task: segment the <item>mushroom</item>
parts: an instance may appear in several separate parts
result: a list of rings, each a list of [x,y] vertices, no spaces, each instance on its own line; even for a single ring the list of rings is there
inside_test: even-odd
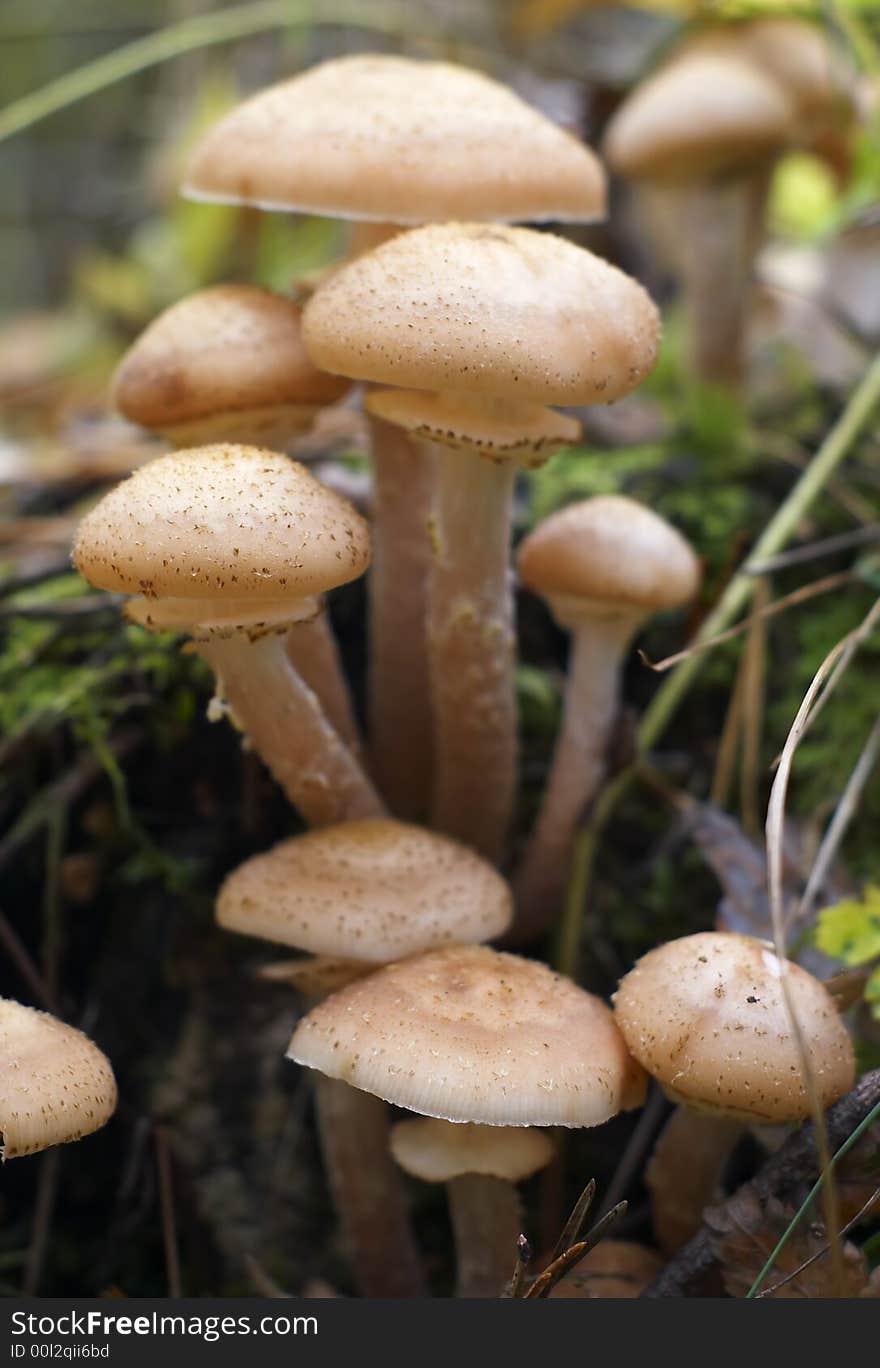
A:
[[[629,1056],[606,1005],[541,964],[473,945],[445,947],[387,965],[324,1000],[302,1019],[292,1037],[288,1058],[423,1116],[490,1127],[593,1126],[644,1100],[644,1074]],[[509,1229],[510,1191],[485,1175],[468,1183],[472,1199],[479,1186],[479,1210],[473,1212],[483,1228]],[[498,1293],[512,1266],[512,1249],[506,1260],[485,1269],[488,1285]],[[477,1275],[468,1261],[465,1282]],[[498,1253],[494,1241],[486,1259]]]
[[[274,975],[293,982],[306,997],[319,998],[384,962],[453,942],[477,941],[501,934],[509,924],[512,909],[509,889],[498,873],[470,850],[442,836],[392,820],[375,819],[348,822],[289,839],[246,862],[227,878],[217,900],[216,921],[227,929],[305,950],[316,956]],[[420,1271],[397,1173],[390,1159],[387,1109],[380,1100],[339,1080],[319,1074],[316,1079],[317,1115],[326,1169],[360,1289],[367,1296],[416,1295],[420,1289]]]
[[[301,337],[301,309],[284,297],[250,285],[221,284],[186,297],[159,315],[122,358],[112,381],[112,399],[119,412],[129,420],[166,437],[176,447],[190,447],[217,442],[240,443],[285,450],[296,436],[309,430],[320,409],[339,400],[349,385],[315,369],[308,360]],[[326,610],[292,626],[286,644],[296,671],[317,696],[333,727],[356,752],[360,746],[360,737],[337,646]]]
[[[350,256],[374,247],[401,225],[456,218],[480,220],[589,221],[605,214],[605,175],[592,151],[490,77],[462,66],[384,54],[360,54],[327,61],[252,96],[209,131],[192,156],[183,192],[192,198],[335,216],[356,221]],[[430,554],[428,534],[432,460],[405,433],[371,416],[374,556],[369,579],[369,708],[372,768],[395,814],[417,820],[427,815],[431,784],[431,723],[425,636],[425,593]]]
[[[545,1133],[533,1128],[455,1124],[434,1118],[421,1118],[395,1123],[391,1133],[391,1152],[403,1171],[425,1182],[446,1184],[457,1254],[457,1297],[497,1297],[512,1269],[517,1238],[522,1228],[522,1209],[515,1185],[551,1163],[556,1147]]]
[[[748,296],[754,258],[762,236],[766,200],[773,166],[786,148],[809,143],[838,121],[843,101],[842,88],[833,77],[830,50],[815,26],[790,20],[772,19],[697,31],[628,97],[609,124],[603,149],[610,166],[621,175],[655,187],[671,223],[667,235],[676,268],[682,277],[685,307],[690,317],[691,366],[697,380],[736,392],[742,381]]]
[[[527,940],[553,920],[566,881],[576,823],[602,783],[606,767],[606,753],[618,709],[620,666],[633,636],[652,613],[681,605],[695,595],[699,580],[698,560],[683,537],[653,511],[624,496],[600,496],[571,504],[542,521],[520,544],[516,562],[522,584],[545,599],[559,625],[571,633],[572,641],[562,724],[537,818],[514,878],[517,936]]]
[[[607,402],[630,391],[652,369],[660,329],[655,308],[639,285],[614,267],[566,241],[530,230],[478,224],[446,224],[406,232],[341,269],[315,293],[304,310],[304,337],[313,362],[328,371],[420,393],[369,398],[367,407],[429,439],[437,463],[432,520],[433,558],[429,588],[428,629],[435,750],[433,825],[495,859],[501,854],[515,791],[516,723],[513,689],[513,635],[509,564],[511,497],[517,466],[540,463],[577,431],[570,421],[548,411],[543,405]]]
[[[689,1235],[705,1206],[712,1200],[739,1131],[733,1123],[799,1121],[809,1116],[810,1104],[800,1053],[781,984],[784,976],[819,1102],[826,1108],[854,1086],[855,1064],[851,1040],[827,989],[800,966],[778,958],[773,947],[750,937],[720,932],[703,932],[673,941],[649,951],[621,981],[614,1000],[615,1017],[631,1051],[671,1098],[696,1115],[693,1124],[675,1112],[658,1143],[648,1171],[659,1240],[670,1247]],[[687,1194],[671,1220],[669,1208],[675,1192]]]
[[[4,1161],[82,1138],[104,1126],[116,1108],[117,1092],[111,1064],[97,1046],[82,1033],[53,1016],[12,1000],[0,998],[0,1156]]]
[[[100,500],[81,522],[73,548],[74,565],[95,586],[138,596],[126,606],[129,618],[152,630],[186,631],[218,677],[218,686],[234,717],[290,799],[311,826],[382,813],[382,803],[351,752],[328,721],[316,697],[293,668],[283,644],[290,623],[315,615],[314,596],[359,576],[369,561],[368,527],[347,502],[317,482],[304,467],[278,454],[246,446],[218,445],[171,453],[146,464]]]
[[[624,1240],[604,1239],[591,1250],[573,1271],[565,1276],[554,1286],[549,1295],[551,1299],[620,1299],[637,1298],[662,1270],[662,1261],[656,1252],[641,1244]]]

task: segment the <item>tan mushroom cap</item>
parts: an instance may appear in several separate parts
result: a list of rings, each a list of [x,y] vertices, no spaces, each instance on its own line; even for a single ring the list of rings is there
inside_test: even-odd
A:
[[[560,1280],[549,1294],[550,1298],[567,1299],[637,1298],[662,1270],[663,1260],[656,1252],[638,1243],[620,1240],[603,1239],[578,1265],[573,1271]]]
[[[559,237],[526,229],[468,222],[427,226],[401,234],[344,267],[319,288],[303,312],[305,344],[314,362],[323,369],[384,385],[427,390],[450,390],[525,404],[576,404],[613,401],[635,388],[655,365],[661,327],[657,310],[642,286],[609,263]]]
[[[114,375],[112,398],[120,413],[135,423],[165,433],[182,445],[201,444],[191,439],[212,428],[223,428],[219,436],[235,441],[235,427],[272,433],[281,423],[289,433],[308,424],[317,407],[335,402],[348,387],[344,381],[316,370],[307,357],[302,338],[300,308],[284,297],[250,285],[224,284],[192,294],[160,314],[127,352]]]
[[[385,966],[324,1001],[299,1022],[288,1051],[289,1058],[410,1110],[451,1121],[506,1126],[593,1126],[644,1100],[645,1077],[632,1060],[605,1004],[539,963],[474,945],[441,949]]]
[[[692,599],[699,585],[700,565],[689,544],[671,525],[648,508],[622,495],[598,496],[571,504],[543,520],[519,545],[516,565],[523,584],[545,597],[563,596],[643,612],[672,608]]]
[[[516,411],[495,413],[471,406],[457,394],[441,394],[418,390],[377,389],[367,393],[364,403],[365,409],[374,416],[400,427],[422,439],[455,449],[475,450],[494,462],[512,461],[527,466],[543,464],[555,451],[578,440],[582,427],[576,419],[541,406],[517,406]]]
[[[117,1092],[112,1068],[106,1057],[85,1035],[51,1015],[8,999],[0,999],[0,1153],[5,1160],[39,1151],[57,1144],[75,1141],[103,1126],[116,1109]]]
[[[164,455],[138,468],[131,476],[105,495],[80,523],[73,549],[74,564],[88,581],[101,588],[155,597],[171,596],[172,602],[233,600],[242,606],[294,601],[336,587],[362,574],[370,560],[368,526],[348,502],[318,482],[303,466],[271,451],[229,444],[195,448]]]
[[[615,998],[615,1017],[632,1052],[673,1098],[690,1106],[748,1120],[788,1121],[805,1118],[810,1112],[797,1045],[790,1025],[780,979],[784,972],[822,1105],[829,1105],[853,1087],[855,1067],[851,1040],[824,986],[796,964],[778,959],[772,948],[757,940],[733,934],[708,932],[682,938],[652,950],[623,978]]]
[[[196,147],[185,178],[184,193],[191,198],[256,205],[263,208],[407,223],[462,217],[495,220],[592,220],[604,214],[605,180],[601,164],[590,150],[507,89],[480,72],[449,64],[372,53],[329,60],[251,97],[219,122]]]
[[[491,939],[507,929],[513,912],[509,886],[491,866],[468,848],[439,834],[394,820],[378,818],[344,822],[283,841],[268,852],[248,860],[227,878],[218,895],[216,921],[227,929],[328,956],[382,963],[447,944]]]
[[[466,1174],[487,1175],[513,1183],[522,1181],[548,1165],[555,1156],[555,1147],[547,1134],[534,1128],[455,1124],[434,1118],[420,1118],[398,1122],[391,1129],[390,1149],[396,1161],[407,1173],[426,1182],[443,1183]]]
[[[792,100],[778,81],[741,55],[711,48],[682,54],[639,85],[611,120],[604,141],[604,153],[609,165],[621,175],[636,178],[690,182],[742,170],[784,148],[797,133],[797,121]]]

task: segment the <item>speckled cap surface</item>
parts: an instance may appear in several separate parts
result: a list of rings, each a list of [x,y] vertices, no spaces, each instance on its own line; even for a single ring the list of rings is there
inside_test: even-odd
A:
[[[810,1112],[798,1051],[785,1006],[780,977],[785,973],[823,1107],[830,1105],[854,1085],[855,1067],[851,1040],[824,986],[796,964],[778,959],[772,948],[752,938],[708,931],[670,942],[646,954],[622,980],[614,1000],[616,1019],[633,1054],[676,1100],[703,1109],[752,1120],[789,1121],[805,1118]]]
[[[427,390],[451,390],[521,403],[565,405],[613,401],[638,386],[654,365],[660,336],[659,313],[640,284],[602,259],[552,234],[498,225],[451,223],[424,227],[401,234],[341,269],[316,291],[303,312],[304,337],[310,356],[323,369],[380,384]]]
[[[115,1110],[117,1095],[113,1071],[107,1058],[85,1035],[51,1015],[8,999],[0,999],[0,1138],[4,1160],[40,1151],[56,1144],[77,1140],[103,1126]]]
[[[743,169],[785,147],[792,139],[798,126],[793,101],[780,83],[753,62],[736,53],[712,48],[680,55],[637,86],[610,121],[602,148],[609,165],[619,174],[633,178],[690,182]]]
[[[405,1172],[424,1181],[441,1183],[465,1174],[480,1174],[518,1183],[548,1165],[555,1155],[555,1148],[549,1136],[541,1130],[528,1127],[487,1126],[475,1124],[456,1124],[428,1117],[397,1122],[392,1128],[390,1146],[395,1160]]]
[[[516,568],[523,583],[534,592],[547,596],[560,595],[632,606],[636,610],[651,611],[675,607],[691,599],[699,586],[700,564],[686,540],[665,520],[645,506],[624,496],[599,496],[570,504],[542,521],[519,545]]]
[[[599,160],[587,147],[491,78],[463,66],[369,53],[330,60],[252,96],[215,125],[196,147],[185,177],[184,192],[189,198],[256,205],[263,208],[407,223],[454,218],[537,221],[588,221],[602,216],[605,209],[605,176]]]
[[[291,1040],[287,1057],[410,1110],[452,1121],[507,1126],[593,1126],[644,1100],[645,1075],[629,1054],[607,1005],[540,963],[479,946],[457,946],[431,952],[386,966],[327,999],[302,1019]]]
[[[216,911],[217,922],[224,928],[323,955],[383,963],[448,943],[488,940],[507,929],[513,912],[509,887],[493,867],[465,846],[437,833],[389,819],[367,819],[342,823],[294,837],[247,861],[227,878],[220,891]]]
[[[73,547],[74,564],[87,580],[98,587],[141,595],[259,602],[319,594],[359,576],[370,562],[368,526],[348,502],[318,482],[303,466],[276,453],[245,446],[217,445],[174,452],[147,463],[103,497],[81,522]]]
[[[511,461],[527,467],[541,465],[563,446],[575,443],[581,434],[581,424],[571,416],[538,405],[518,405],[511,412],[496,413],[483,411],[462,401],[461,395],[404,389],[372,389],[365,395],[364,408],[372,415],[402,428],[419,438],[452,448],[474,451],[495,462]]]

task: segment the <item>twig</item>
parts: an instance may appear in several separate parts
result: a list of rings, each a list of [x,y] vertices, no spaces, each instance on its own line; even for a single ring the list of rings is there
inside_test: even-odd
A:
[[[182,1297],[182,1285],[174,1199],[171,1160],[166,1128],[157,1124],[154,1128],[154,1137],[159,1200],[167,1281],[167,1295],[171,1298]]]
[[[520,1234],[517,1239],[514,1269],[509,1284],[502,1294],[503,1298],[521,1298],[524,1294],[523,1290],[532,1256],[532,1251],[530,1243],[524,1234]]]
[[[550,1264],[558,1258],[573,1244],[579,1240],[581,1233],[594,1199],[596,1191],[596,1179],[591,1179],[584,1188],[563,1228],[559,1238],[550,1256]]]
[[[625,1147],[612,1178],[598,1214],[602,1216],[618,1202],[628,1190],[635,1176],[640,1170],[642,1160],[652,1140],[669,1105],[661,1089],[654,1083],[647,1101]]]
[[[58,1004],[37,965],[4,913],[0,910],[0,944],[35,998],[45,1010],[58,1014]]]
[[[761,606],[751,620],[744,650],[741,768],[740,773],[740,803],[743,828],[747,835],[754,837],[760,826],[758,794],[761,742],[763,722],[767,627],[761,610],[768,605],[769,585],[762,579],[757,586],[756,596]]]
[[[831,1247],[829,1242],[802,1263],[799,1267],[785,1276],[769,1287],[755,1293],[756,1299],[769,1297],[799,1276],[827,1253]],[[878,1187],[868,1199],[857,1213],[838,1233],[838,1239],[842,1240],[855,1228],[856,1228],[880,1198],[880,1187]]]
[[[866,544],[880,542],[880,526],[874,524],[806,544],[758,563],[749,562],[745,569],[750,576],[762,576],[786,569],[793,565],[804,563]]]
[[[819,1168],[813,1124],[807,1123],[796,1132],[767,1160],[758,1173],[714,1211],[722,1218],[748,1195],[754,1195],[760,1202],[774,1196],[785,1199]],[[837,1151],[832,1162],[838,1162],[871,1124],[880,1106],[880,1068],[864,1075],[855,1088],[825,1114],[825,1127],[829,1145]],[[653,1298],[682,1296],[702,1283],[717,1264],[710,1229],[704,1224],[693,1238],[681,1248],[643,1295]],[[818,1182],[811,1191],[811,1196],[818,1188]]]
[[[48,1149],[42,1156],[35,1203],[32,1233],[23,1275],[22,1296],[35,1296],[38,1291],[43,1269],[57,1192],[60,1157],[60,1148]]]
[[[548,1297],[554,1286],[581,1261],[591,1251],[626,1212],[628,1203],[622,1201],[604,1216],[592,1229],[584,1239],[570,1246],[557,1258],[551,1262],[533,1283],[526,1294],[526,1299],[543,1299]]]

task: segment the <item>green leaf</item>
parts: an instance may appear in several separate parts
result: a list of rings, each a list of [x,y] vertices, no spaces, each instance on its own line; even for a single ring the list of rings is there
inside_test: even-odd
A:
[[[815,935],[816,944],[819,949],[849,965],[859,965],[880,955],[880,886],[870,885],[865,888],[862,899],[844,900],[819,912]],[[880,1003],[880,977],[876,973],[869,982],[869,990],[866,995]]]

